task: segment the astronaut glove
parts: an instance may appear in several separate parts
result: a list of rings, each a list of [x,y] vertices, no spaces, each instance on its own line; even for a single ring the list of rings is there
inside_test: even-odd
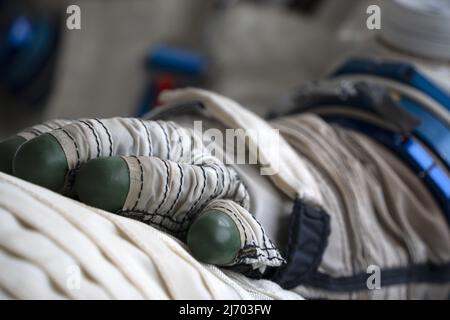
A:
[[[68,196],[76,198],[89,205],[141,221],[170,234],[186,242],[192,254],[200,261],[228,267],[255,277],[261,277],[268,267],[279,267],[284,260],[257,220],[249,212],[249,195],[237,172],[231,167],[224,164],[205,149],[202,140],[187,129],[171,121],[152,121],[133,118],[112,118],[108,119],[56,120],[32,127],[0,143],[0,170]]]

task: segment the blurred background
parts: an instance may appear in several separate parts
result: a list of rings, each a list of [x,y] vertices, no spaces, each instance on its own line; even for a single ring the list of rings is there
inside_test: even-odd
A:
[[[262,0],[258,1],[216,0],[82,0],[68,1],[34,0],[0,0],[0,139],[27,126],[53,118],[139,116],[154,107],[156,94],[163,89],[195,85],[213,90],[230,97],[263,116],[269,114],[290,88],[308,81],[322,78],[348,56],[356,54],[397,57],[402,52],[380,44],[377,32],[366,27],[367,7],[371,4],[380,4],[381,0]],[[442,86],[450,88],[449,61],[432,61],[413,56],[414,61],[419,61],[425,72],[437,74]],[[68,30],[65,22],[70,15],[66,12],[68,5],[77,5],[81,11],[81,29]]]

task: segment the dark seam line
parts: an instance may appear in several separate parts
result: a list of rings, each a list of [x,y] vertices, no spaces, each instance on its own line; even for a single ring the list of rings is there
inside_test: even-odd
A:
[[[248,192],[244,184],[241,181],[239,189],[242,185],[244,188],[243,194],[241,198],[242,199],[236,200],[238,199],[234,200],[234,201],[238,203],[241,207],[244,207],[244,202],[248,195]]]
[[[38,129],[39,128],[33,127],[32,130],[33,130],[39,135],[43,134],[44,132],[43,131]]]
[[[241,220],[238,215],[236,215],[233,211],[226,207],[219,205],[213,205],[212,208],[218,208],[224,210],[234,216],[239,222],[241,226],[244,233],[244,246],[242,247],[245,247],[249,245],[248,240],[247,234],[242,221]]]
[[[132,209],[133,210],[137,207],[138,203],[140,200],[143,188],[144,183],[144,179],[143,168],[142,163],[138,157],[134,157],[137,161],[139,165],[140,169],[140,189],[138,195],[138,196]]]
[[[170,176],[169,167],[166,161],[161,159],[160,159],[164,164],[166,168],[166,174],[167,176],[166,181],[165,190],[163,198],[161,202],[155,211],[157,214],[159,211],[159,210],[161,207],[165,202],[167,197],[169,184],[169,180]]]
[[[211,207],[222,209],[228,212],[234,216],[236,217],[244,231],[245,242],[246,242],[244,246],[241,250],[246,247],[250,247],[253,246],[259,248],[263,251],[266,251],[267,256],[271,255],[269,251],[270,250],[279,251],[273,244],[270,240],[270,244],[273,246],[271,247],[267,247],[266,243],[264,241],[263,246],[259,246],[250,244],[248,244],[248,240],[246,234],[245,229],[241,220],[237,215],[228,208],[224,207],[220,205],[214,205]],[[264,231],[262,227],[256,219],[254,219],[259,225],[260,226],[263,233],[264,233]]]
[[[265,248],[264,248],[260,246],[255,243],[250,243],[252,244],[248,244],[241,249],[242,250],[250,249],[254,248],[258,248],[264,251],[265,251]],[[268,250],[273,251],[279,251],[278,249],[273,247],[274,248],[267,248]]]
[[[213,198],[216,198],[217,200],[217,191],[219,184],[219,176],[217,170],[211,166],[207,166],[207,168],[209,168],[215,171],[216,175],[216,179],[217,179],[216,185],[213,192],[205,202],[199,209],[200,212],[206,207]]]
[[[238,260],[234,263],[238,264],[242,263],[246,264],[245,261],[245,259],[257,259],[260,257],[264,257],[265,260],[270,260],[268,261],[277,260],[281,262],[285,262],[285,260],[276,256],[267,256],[264,254],[254,252],[256,253],[254,253],[247,255],[240,256]]]
[[[380,276],[382,286],[386,286],[416,283],[446,283],[450,282],[450,264],[439,266],[428,264],[421,264],[419,265],[414,265],[404,268],[382,270]],[[367,290],[367,280],[370,275],[365,273],[358,274],[353,276],[334,278],[319,272],[315,272],[311,278],[306,278],[301,284],[310,285],[319,288],[331,291],[348,291]]]
[[[211,166],[210,168],[215,171],[216,177],[216,185],[214,190],[210,198],[211,199],[216,196],[217,196],[218,189],[219,185],[219,175],[215,166]]]
[[[113,144],[112,137],[109,131],[105,125],[97,118],[93,119],[96,120],[105,130],[107,134],[109,141],[110,145],[110,149],[109,156],[111,157],[113,153]]]
[[[91,124],[90,124],[84,120],[80,120],[78,121],[86,125],[90,130],[94,136],[96,142],[97,152],[97,158],[100,157],[101,152],[100,151],[100,144],[98,138],[94,129]]]
[[[23,132],[27,132],[32,134],[36,136],[34,137],[37,137],[41,135],[43,133],[39,130],[34,128],[30,128],[26,130]]]
[[[186,228],[188,224],[183,223],[179,223],[179,221],[172,221],[171,218],[166,215],[156,214],[140,210],[132,211],[119,210],[115,213],[127,218],[133,219],[142,223],[156,227],[165,232],[175,235],[181,235],[186,233]],[[154,217],[158,217],[163,219],[160,221],[148,220],[143,220],[149,216],[151,220]]]
[[[180,171],[180,186],[177,194],[175,199],[173,203],[168,211],[168,214],[170,214],[174,207],[176,203],[177,203],[181,193],[183,185],[184,177],[183,171],[181,166],[177,162],[177,165]]]
[[[77,159],[76,168],[80,166],[80,154],[78,146],[75,139],[64,129],[61,128],[60,130],[64,132],[69,138],[73,143],[75,147],[77,156]]]
[[[153,149],[151,140],[150,133],[148,128],[142,119],[139,119],[140,122],[144,128],[146,132],[148,145],[149,151],[149,156],[151,157],[153,154]]]
[[[238,185],[234,192],[232,197],[230,197],[234,200],[236,197],[242,184],[241,180],[238,174],[235,171],[235,177],[236,181],[238,184]]]
[[[191,212],[193,207],[193,205],[192,204],[188,211],[186,211],[185,215],[182,219],[181,222],[189,221],[193,218],[191,216]],[[194,188],[194,191],[195,193],[199,186],[199,185],[197,177],[195,180],[196,184]],[[196,176],[195,169],[193,168],[197,166],[193,165],[190,165],[192,166],[193,173],[194,171],[194,176]]]
[[[194,164],[194,159],[196,159],[196,154],[194,152],[195,145],[194,138],[192,135],[189,135],[188,138],[190,140],[189,147],[190,155],[189,159],[186,159],[186,163],[187,162],[190,164]]]
[[[203,184],[201,192],[198,199],[193,203],[187,212],[187,215],[190,215],[194,210],[197,205],[201,199],[203,195],[204,191],[206,187],[206,174],[204,168],[201,166],[197,166],[202,170],[203,180]],[[198,183],[197,184],[198,186]]]
[[[236,263],[241,262],[245,259],[251,258],[256,259],[260,257],[264,257],[268,260],[278,260],[282,262],[286,262],[279,254],[275,255],[276,256],[272,255],[267,256],[262,248],[256,245],[248,245],[239,250],[242,252],[242,251],[253,250],[253,252],[245,252],[239,254],[239,258],[236,262]],[[258,253],[258,249],[263,252]]]
[[[176,220],[170,216],[165,215],[167,214],[153,213],[148,211],[135,209],[136,210],[128,209],[121,209],[116,212],[116,214],[127,216],[127,217],[134,216],[136,216],[132,214],[135,213],[141,215],[146,215],[152,217],[154,216],[169,220],[171,222],[178,225],[181,225],[185,222],[177,220]],[[143,220],[143,216],[142,219],[138,219],[141,221],[145,223],[147,222]],[[156,223],[152,221],[151,223]]]
[[[170,160],[170,150],[171,150],[168,136],[167,132],[163,126],[160,122],[161,121],[156,121],[156,122],[160,127],[163,132],[163,133],[165,137],[167,149],[167,159]]]
[[[180,129],[178,128],[177,127],[174,122],[170,121],[169,120],[168,125],[170,125],[177,134],[178,136],[178,142],[180,146],[181,151],[180,160],[183,159],[184,155],[184,150],[182,142],[181,134],[179,132]]]
[[[228,186],[227,184],[227,189],[224,195],[226,197],[228,197],[232,183],[231,173],[231,169],[229,167],[225,166],[225,167],[227,170],[229,181]]]
[[[268,241],[270,245],[270,246],[275,247],[270,239],[271,238],[268,238],[264,230],[264,229],[258,220],[255,218],[256,223],[259,225],[262,232],[263,237],[263,241],[265,245],[265,250],[268,256],[269,254],[268,249],[266,243]]]
[[[252,245],[248,243],[248,241],[244,226],[240,218],[233,212],[228,208],[221,205],[213,205],[212,208],[218,208],[226,211],[236,217],[236,218],[239,222],[244,232],[245,243],[244,247],[249,246],[251,246]],[[279,251],[273,244],[270,240],[270,245],[271,243],[272,247],[267,247],[266,243],[263,243],[263,246],[258,246],[261,250],[266,251],[267,255],[270,255],[269,250],[274,250]],[[263,233],[264,235],[264,231],[260,223],[255,219],[254,219],[259,225],[260,226]]]
[[[238,184],[232,197],[231,197],[235,202],[239,203],[240,202],[236,200],[236,198],[240,189],[242,185],[243,184],[239,181],[238,180]]]
[[[221,172],[222,181],[222,185],[220,193],[223,197],[224,196],[223,191],[224,193],[225,186],[225,182],[224,171],[222,167],[222,165],[218,165],[219,168]]]

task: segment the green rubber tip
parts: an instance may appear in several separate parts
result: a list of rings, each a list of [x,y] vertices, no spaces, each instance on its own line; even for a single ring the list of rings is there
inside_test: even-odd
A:
[[[27,142],[25,138],[18,136],[12,136],[0,142],[0,171],[8,174],[12,174],[13,170],[13,159],[16,152],[23,143]]]
[[[15,176],[57,192],[61,191],[64,187],[65,177],[68,170],[68,165],[66,156],[59,142],[50,134],[44,134],[25,143],[18,149],[13,161],[13,172]]]
[[[218,210],[209,210],[194,221],[189,230],[187,236],[187,244],[193,256],[200,261],[211,264],[218,265],[226,265],[233,262],[239,251],[241,246],[240,235],[239,231],[234,221],[226,214]]]
[[[128,165],[121,157],[107,157],[105,158],[99,158],[91,160],[84,165],[82,167],[77,175],[75,183],[75,189],[77,194],[81,201],[89,205],[111,212],[116,212],[123,208],[129,191],[130,183],[130,177]]]

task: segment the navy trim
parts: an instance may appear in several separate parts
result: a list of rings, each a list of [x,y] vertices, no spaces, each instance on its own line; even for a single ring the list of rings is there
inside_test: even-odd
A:
[[[413,283],[423,283],[444,284],[450,282],[450,264],[447,264],[439,266],[431,264],[421,264],[419,265],[414,265],[402,268],[385,269],[380,271],[380,286],[383,287]],[[355,275],[344,277],[335,278],[319,272],[315,272],[303,280],[302,285],[337,292],[346,292],[368,290],[367,283],[368,278],[373,274],[369,273],[362,273]]]
[[[367,281],[372,274],[364,272],[348,276],[334,277],[318,271],[319,266],[328,243],[330,231],[330,217],[324,210],[308,206],[298,198],[295,202],[291,220],[287,250],[283,253],[287,261],[285,265],[270,270],[270,275],[266,272],[265,277],[277,283],[285,289],[291,289],[301,285],[334,292],[348,292],[368,290]],[[380,270],[380,287],[413,283],[426,283],[441,284],[450,283],[450,263],[439,265],[425,263],[410,266]],[[237,269],[246,272],[252,271],[248,269]],[[253,277],[259,276],[253,273]]]
[[[319,208],[313,208],[305,205],[302,200],[298,199],[295,202],[293,211],[291,218],[287,251],[283,256],[286,257],[286,264],[278,268],[270,279],[285,288],[293,288],[303,283],[310,274],[315,272],[322,261],[322,257],[327,246],[330,232],[330,219],[327,213],[323,210]]]

